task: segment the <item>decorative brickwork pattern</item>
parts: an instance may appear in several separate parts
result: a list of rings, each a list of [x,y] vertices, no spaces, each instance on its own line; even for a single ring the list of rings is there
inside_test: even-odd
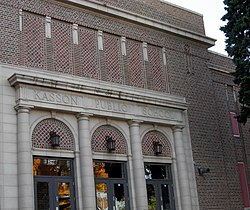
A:
[[[142,43],[129,39],[127,39],[127,50],[128,74],[128,85],[138,87],[144,88],[146,87],[145,74],[143,67],[143,63],[142,62],[143,58],[142,53],[142,46],[141,48]]]
[[[156,46],[150,45],[148,45],[148,49],[149,59],[150,69],[149,69],[151,77],[151,89],[157,91],[161,92],[165,92],[167,91],[166,86],[167,88],[166,80],[166,73],[164,69],[162,57],[162,48]]]
[[[155,155],[154,146],[154,142],[160,142],[158,143],[162,144],[162,152],[161,156],[170,157],[171,157],[171,146],[167,138],[161,132],[157,131],[151,131],[147,133],[146,133],[143,138],[142,141],[142,149],[143,155],[147,155],[151,156]]]
[[[80,55],[79,59],[80,63],[80,72],[75,75],[80,76],[81,76],[89,78],[98,79],[100,79],[100,74],[97,67],[98,67],[97,54],[96,36],[96,31],[83,27],[79,27],[79,43],[78,47],[80,48]]]
[[[120,46],[120,37],[119,37],[105,33],[104,36],[104,40],[105,48],[104,46],[106,57],[106,65],[107,79],[108,81],[118,83],[123,84],[123,72],[122,74],[121,69],[120,62],[121,64],[120,53],[121,53]]]
[[[27,66],[31,67],[44,69],[46,60],[45,53],[45,26],[44,28],[45,21],[44,17],[29,13],[25,12],[24,11],[23,20],[23,30],[22,35],[23,39],[22,43],[23,47],[24,59],[24,65]]]
[[[116,128],[112,126],[108,125],[103,125],[96,129],[92,137],[92,150],[98,152],[108,152],[106,138],[106,136],[112,137],[113,140],[115,140],[115,150],[111,152],[113,153],[120,154],[127,154],[127,147],[126,140],[120,131]]]
[[[20,50],[19,46],[20,38],[19,24],[18,15],[18,9],[13,8],[5,5],[0,4],[0,19],[1,17],[0,24],[1,31],[0,34],[0,47],[1,45],[0,52],[0,61],[4,63],[14,64],[18,64],[20,61]]]
[[[60,137],[60,146],[56,147],[56,149],[65,150],[74,150],[74,138],[72,133],[68,127],[62,122],[58,120],[52,118],[43,120],[36,125],[33,131],[32,136],[32,147],[35,148],[52,149],[53,147],[51,146],[50,137],[50,132],[56,132]]]
[[[126,24],[111,18],[106,18],[103,16],[99,16],[94,14],[87,11],[82,12],[82,11],[75,10],[68,7],[64,7],[57,4],[53,4],[52,2],[48,2],[40,0],[33,1],[32,3],[27,0],[14,0],[9,2],[5,2],[4,4],[12,5],[14,7],[18,8],[22,8],[28,11],[43,15],[45,14],[51,16],[52,18],[61,20],[73,23],[98,30],[100,30],[121,36],[123,36],[137,40],[143,41],[160,46],[164,46],[171,49],[181,51],[182,46],[179,44],[187,40],[168,34],[135,25]],[[197,53],[197,55],[202,55],[204,52],[203,47],[201,50],[199,45],[197,45],[197,49],[193,53]],[[179,11],[175,7],[175,12],[172,13]],[[191,41],[192,45],[197,44]],[[172,7],[169,8],[171,11]]]
[[[70,74],[74,74],[73,70],[73,66],[72,55],[73,51],[72,46],[73,46],[72,39],[72,29],[70,25],[64,22],[55,20],[52,20],[52,29],[53,51],[53,57],[54,69],[55,71]]]

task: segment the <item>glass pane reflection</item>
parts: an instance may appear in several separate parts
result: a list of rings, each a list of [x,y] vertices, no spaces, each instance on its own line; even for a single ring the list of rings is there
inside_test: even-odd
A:
[[[70,184],[68,183],[63,182],[59,182],[58,185],[58,196],[59,210],[69,210],[71,209],[70,196]]]
[[[50,208],[49,204],[50,206],[49,199],[49,187],[48,182],[37,182],[37,209],[40,210],[47,210]]]
[[[124,164],[120,163],[108,162],[94,162],[94,174],[96,178],[124,178]]]
[[[122,184],[114,184],[114,190],[115,206],[115,210],[125,210],[125,198],[124,185]]]
[[[151,184],[147,184],[147,189],[148,205],[148,210],[154,210],[158,209],[156,207],[156,197],[155,186]]]
[[[71,174],[71,161],[69,160],[63,160],[44,158],[34,158],[33,161],[33,175],[36,176],[70,176]]]
[[[147,164],[145,166],[145,179],[169,179],[167,171],[167,167],[165,165]]]
[[[162,184],[161,187],[163,203],[163,210],[169,210],[170,208],[170,203],[169,192],[168,185],[166,184]]]
[[[108,202],[107,185],[104,183],[96,183],[96,189],[97,205],[97,209],[100,210],[108,210]]]

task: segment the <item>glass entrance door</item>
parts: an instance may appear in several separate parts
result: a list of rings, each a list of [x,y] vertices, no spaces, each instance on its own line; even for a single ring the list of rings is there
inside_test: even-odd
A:
[[[128,193],[127,180],[125,174],[125,167],[124,163],[108,162],[95,162],[94,166],[94,170],[96,186],[96,191],[97,209],[100,210],[129,210],[129,198]]]
[[[145,164],[145,174],[147,191],[148,203],[148,210],[174,210],[175,208],[174,202],[173,187],[171,174],[170,165],[150,164]]]
[[[74,188],[72,168],[72,160],[60,159],[61,160],[56,159],[40,158],[34,158],[33,167],[34,178],[35,194],[35,202],[36,210],[75,210],[75,205]]]
[[[96,189],[97,209],[100,210],[128,210],[128,195],[127,190],[126,183],[109,180],[107,181],[102,180],[104,181],[96,181]]]
[[[147,183],[147,187],[148,205],[148,210],[170,210],[174,209],[174,206],[172,202],[170,185],[166,183],[164,183],[153,181],[152,182],[148,181]]]
[[[74,206],[74,198],[72,194],[73,190],[73,184],[71,180],[61,180],[54,178],[35,178],[35,192],[36,210],[68,210],[75,209]]]

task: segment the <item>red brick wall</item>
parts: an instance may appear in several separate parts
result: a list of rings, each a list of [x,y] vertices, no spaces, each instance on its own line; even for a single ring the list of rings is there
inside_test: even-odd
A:
[[[54,71],[76,76],[109,81],[120,84],[166,92],[185,97],[187,102],[191,137],[195,164],[195,170],[199,166],[208,166],[211,170],[210,174],[204,177],[199,176],[196,170],[200,205],[201,210],[211,209],[222,210],[229,210],[242,209],[242,200],[240,196],[239,179],[236,167],[237,161],[241,160],[245,161],[248,176],[250,170],[248,162],[250,155],[250,148],[248,127],[241,128],[241,138],[232,137],[229,112],[236,109],[232,94],[232,76],[208,69],[207,64],[232,71],[233,67],[229,59],[210,53],[201,45],[192,41],[148,28],[99,15],[95,13],[54,4],[50,1],[2,0],[0,4],[1,19],[0,24],[1,29],[0,33],[1,49],[0,59],[2,63],[26,66],[40,70]],[[175,17],[185,12],[176,8],[164,7],[161,11],[159,8],[162,3],[145,1],[146,5],[142,5],[142,1],[112,1],[112,5],[130,9],[135,12],[140,12],[154,18],[159,19],[162,11],[166,13],[165,21],[178,26],[187,22],[192,25],[193,17],[180,19]],[[45,38],[44,26],[46,15],[52,17],[52,38]],[[79,45],[72,44],[72,23],[79,24]],[[104,51],[97,49],[97,30],[102,30],[104,39]],[[127,56],[120,54],[120,36],[126,36]],[[142,42],[147,42],[149,61],[144,62],[142,52]],[[23,9],[23,31],[19,32],[19,9]],[[167,66],[163,68],[162,47],[166,48]],[[133,2],[134,9],[126,2]],[[226,95],[226,83],[228,92],[228,101]],[[160,10],[159,16],[154,12]],[[175,14],[170,13],[176,10]]]

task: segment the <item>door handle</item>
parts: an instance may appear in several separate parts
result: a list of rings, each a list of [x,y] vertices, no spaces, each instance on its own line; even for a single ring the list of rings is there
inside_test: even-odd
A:
[[[56,200],[57,204],[58,206],[59,201],[58,195],[57,197],[56,195]],[[57,206],[55,210],[59,210],[59,207]]]

